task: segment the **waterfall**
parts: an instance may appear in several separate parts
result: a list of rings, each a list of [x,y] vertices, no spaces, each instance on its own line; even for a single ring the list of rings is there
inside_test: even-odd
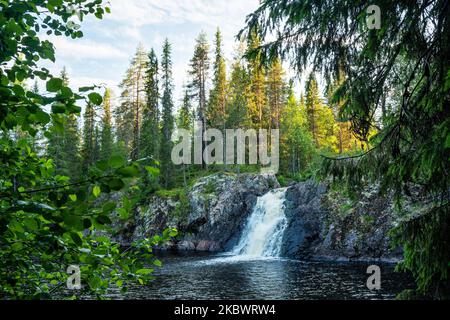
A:
[[[280,255],[283,235],[287,222],[284,212],[284,204],[286,188],[282,188],[273,190],[258,198],[255,206],[247,221],[240,240],[233,250],[232,254],[239,255],[261,257],[277,257]]]

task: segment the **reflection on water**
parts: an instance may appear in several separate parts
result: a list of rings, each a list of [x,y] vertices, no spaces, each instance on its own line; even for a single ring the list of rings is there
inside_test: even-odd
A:
[[[156,272],[157,278],[150,285],[133,287],[125,296],[111,296],[111,298],[142,299],[392,299],[405,288],[412,288],[412,281],[406,274],[394,273],[394,265],[381,265],[381,291],[370,291],[366,286],[367,277],[366,270],[369,263],[345,263],[303,262],[284,259],[276,259],[272,258],[256,259],[222,255],[190,255],[162,255],[163,267]]]

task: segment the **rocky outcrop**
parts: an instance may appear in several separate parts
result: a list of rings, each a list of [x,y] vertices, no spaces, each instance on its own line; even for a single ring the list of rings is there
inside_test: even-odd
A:
[[[363,260],[393,260],[401,258],[401,250],[391,249],[388,233],[394,223],[392,203],[391,199],[380,197],[376,186],[369,188],[362,193],[357,201],[351,201],[338,190],[330,190],[324,185],[309,181],[296,183],[287,188],[285,196],[285,212],[287,223],[282,242],[282,256],[298,259]],[[275,176],[271,175],[217,173],[200,179],[187,191],[181,191],[165,195],[155,195],[148,199],[148,205],[138,208],[135,218],[135,227],[130,240],[134,240],[160,233],[167,227],[176,227],[180,232],[180,237],[163,247],[181,250],[214,251],[227,251],[234,247],[240,238],[248,218],[256,202],[257,198],[272,189],[280,187]]]
[[[286,191],[285,212],[288,223],[283,239],[283,255],[294,258],[303,259],[358,260],[396,260],[401,258],[402,254],[399,248],[392,249],[388,233],[394,224],[392,202],[390,198],[379,197],[376,185],[367,189],[362,193],[357,201],[351,201],[339,191],[327,190],[324,184],[318,184],[312,181],[307,181],[290,186]]]
[[[285,213],[287,220],[287,226],[283,236],[282,255],[301,259],[311,257],[311,248],[321,242],[322,220],[328,213],[321,202],[324,195],[327,190],[325,186],[321,184],[318,185],[310,181],[303,183],[298,183],[291,186],[286,190],[285,199]]]
[[[274,175],[241,174],[237,175],[225,173],[218,173],[199,179],[187,193],[173,197],[163,197],[155,195],[148,201],[149,205],[146,209],[142,207],[137,215],[136,227],[132,239],[137,239],[157,233],[168,227],[176,227],[181,233],[181,237],[173,243],[167,246],[181,250],[218,251],[228,250],[233,247],[239,239],[246,220],[256,202],[257,197],[262,195],[272,189],[280,186]]]

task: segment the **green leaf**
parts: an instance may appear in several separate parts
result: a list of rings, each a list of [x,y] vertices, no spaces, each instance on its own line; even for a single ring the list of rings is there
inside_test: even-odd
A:
[[[176,237],[178,235],[178,231],[176,229],[172,228],[171,228],[169,232],[169,236],[172,237]]]
[[[143,268],[138,270],[137,269],[136,274],[141,275],[147,275],[153,273],[154,269],[147,268]]]
[[[52,92],[56,92],[60,90],[62,88],[63,84],[63,80],[59,78],[51,78],[51,79],[47,81],[46,86],[47,91]]]
[[[12,89],[16,96],[25,96],[25,91],[23,87],[19,85],[15,84]]]
[[[126,166],[128,167],[121,168],[117,170],[118,171],[116,172],[124,177],[135,177],[139,175],[139,171],[136,167],[132,166]]]
[[[119,215],[120,219],[124,220],[128,219],[129,215],[129,211],[123,208],[119,208],[118,210],[117,208],[117,212]]]
[[[67,87],[62,87],[61,91],[61,95],[59,97],[66,99],[71,98],[73,95],[73,93],[71,89]]]
[[[64,217],[64,222],[67,227],[80,231],[83,230],[83,225],[81,217],[76,215],[70,214],[66,214]]]
[[[94,185],[92,192],[95,197],[98,197],[100,195],[101,191],[100,187],[96,185],[95,187]]]
[[[109,165],[113,168],[119,168],[125,164],[125,159],[121,156],[112,156],[109,160]]]
[[[88,95],[88,97],[90,102],[96,105],[100,105],[102,102],[102,98],[100,94],[95,92],[93,92]]]
[[[102,225],[108,225],[112,223],[108,216],[104,215],[101,215],[96,218],[97,223],[98,223]]]
[[[58,114],[59,113],[65,113],[66,109],[66,105],[63,103],[59,102],[55,102],[51,107],[52,113]]]
[[[63,4],[63,0],[48,0],[49,4],[53,6],[53,7],[60,6]]]
[[[447,148],[450,148],[450,132],[446,137],[445,146],[443,147]]]
[[[92,222],[90,218],[87,218],[83,219],[83,227],[84,229],[88,229],[92,226]]]
[[[20,251],[23,247],[22,243],[20,242],[16,242],[11,245],[11,249],[14,251]]]
[[[25,220],[24,218],[23,224],[30,230],[36,230],[38,229],[38,225],[35,219],[31,218],[26,218]]]
[[[160,260],[156,259],[153,261],[153,264],[159,267],[161,267],[162,266],[162,262]]]
[[[88,283],[91,289],[95,290],[96,289],[100,286],[101,282],[101,279],[97,276],[95,276],[91,278],[88,281]]]
[[[115,202],[109,201],[111,202],[107,202],[103,205],[102,210],[102,211],[104,214],[108,214],[112,212],[116,207],[116,206]]]
[[[36,119],[42,124],[44,125],[50,122],[51,119],[49,115],[45,112],[41,110],[38,110],[35,115]]]
[[[85,92],[95,89],[95,87],[93,86],[84,86],[86,87],[81,87],[79,88],[79,92]]]
[[[108,162],[104,160],[103,160],[96,162],[95,165],[99,170],[104,171],[108,169]]]
[[[152,176],[154,177],[158,176],[160,172],[158,168],[153,167],[149,166],[145,166],[146,171]]]
[[[82,240],[79,234],[75,232],[71,232],[70,235],[71,239],[73,240],[76,245],[81,246],[82,244]]]
[[[112,178],[114,179],[109,180],[108,184],[111,189],[116,191],[120,190],[125,186],[124,182],[120,179],[116,178]]]

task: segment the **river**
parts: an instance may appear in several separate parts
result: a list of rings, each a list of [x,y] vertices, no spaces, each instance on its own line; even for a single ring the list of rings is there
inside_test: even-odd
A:
[[[110,298],[141,299],[394,299],[397,294],[406,288],[412,288],[412,282],[409,276],[401,273],[394,272],[394,264],[381,264],[381,289],[372,291],[366,287],[367,277],[366,270],[369,263],[305,262],[279,258],[247,258],[225,255],[199,254],[181,254],[165,254],[160,257],[163,262],[163,267],[155,271],[156,279],[146,286],[139,286],[133,287],[124,296],[111,294]]]

